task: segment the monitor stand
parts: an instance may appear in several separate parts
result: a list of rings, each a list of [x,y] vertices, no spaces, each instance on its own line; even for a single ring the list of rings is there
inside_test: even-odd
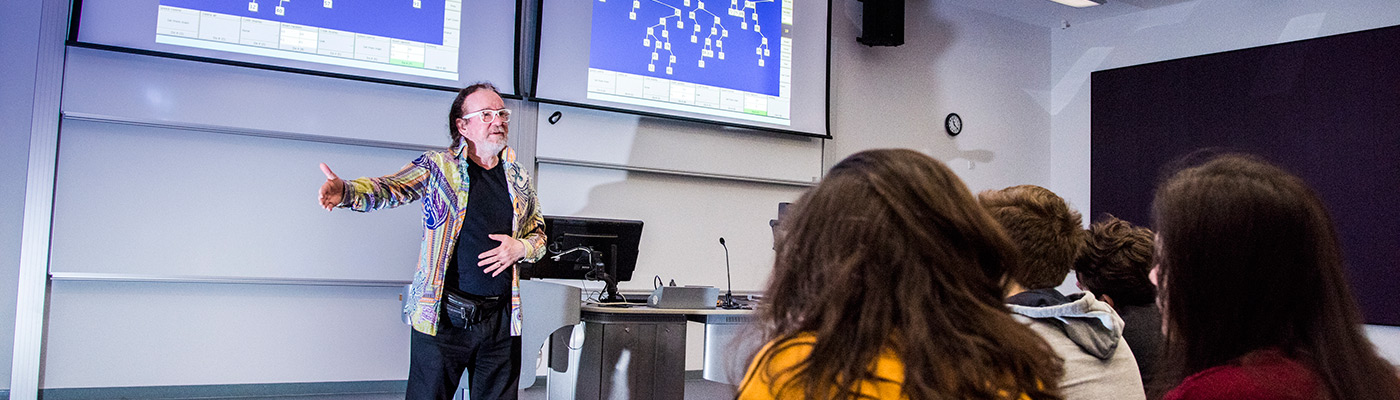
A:
[[[607,265],[604,270],[595,270],[599,279],[605,283],[605,297],[600,298],[600,303],[626,303],[626,299],[618,293],[618,285],[617,287],[618,278],[616,274],[617,258],[617,245],[613,244],[610,249],[609,256],[610,261]]]
[[[626,299],[618,293],[617,281],[615,277],[607,276],[604,279],[605,284],[604,295],[600,300],[601,303],[625,303]]]

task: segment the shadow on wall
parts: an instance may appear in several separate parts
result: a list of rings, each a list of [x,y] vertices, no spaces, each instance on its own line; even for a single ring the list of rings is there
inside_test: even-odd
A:
[[[725,254],[717,239],[726,236],[734,270],[733,283],[737,290],[757,289],[766,279],[772,256],[770,220],[777,217],[777,203],[794,201],[804,191],[804,187],[723,179],[569,166],[545,166],[541,172],[543,202],[547,214],[643,220],[645,224],[641,245],[641,252],[632,281],[620,284],[623,289],[650,289],[653,275],[682,284],[726,287]],[[820,144],[814,138],[653,118],[618,118],[607,127],[613,132],[597,136],[608,145],[592,149],[613,154],[588,155],[611,163],[698,173],[763,178],[802,182],[820,176]],[[806,166],[783,165],[796,162]]]
[[[975,163],[993,162],[995,154],[989,150],[963,150],[954,138],[946,134],[943,125],[946,114],[957,111],[953,104],[940,104],[934,95],[951,89],[942,87],[934,69],[958,38],[951,22],[942,18],[937,11],[946,5],[934,0],[906,0],[905,44],[897,47],[869,47],[856,42],[862,31],[862,2],[855,0],[839,0],[832,10],[830,124],[834,142],[844,145],[831,146],[824,156],[824,165],[829,167],[850,154],[871,148],[914,148],[948,164],[956,171]]]

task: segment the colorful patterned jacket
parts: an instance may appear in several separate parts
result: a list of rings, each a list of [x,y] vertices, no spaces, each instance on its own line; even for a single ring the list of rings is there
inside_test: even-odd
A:
[[[467,158],[458,150],[428,151],[395,174],[376,178],[363,178],[347,181],[341,206],[362,212],[395,207],[423,199],[424,235],[416,271],[409,293],[411,301],[405,303],[405,311],[414,330],[435,336],[439,319],[438,313],[445,273],[464,219],[468,202],[469,184],[466,172]],[[505,166],[510,196],[514,211],[513,236],[525,243],[525,261],[536,261],[543,255],[546,241],[540,205],[527,170],[516,162],[516,153],[507,147],[500,153],[501,164]],[[513,336],[521,335],[521,321],[518,271],[512,266],[511,332]]]

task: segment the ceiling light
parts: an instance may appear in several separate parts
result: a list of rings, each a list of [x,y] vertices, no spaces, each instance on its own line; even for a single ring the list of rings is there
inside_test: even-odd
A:
[[[1106,0],[1051,0],[1053,1],[1062,4],[1074,7],[1080,8],[1099,5],[1104,4]]]

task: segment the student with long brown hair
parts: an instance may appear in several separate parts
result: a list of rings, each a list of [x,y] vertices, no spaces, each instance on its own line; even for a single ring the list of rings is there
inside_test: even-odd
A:
[[[1016,249],[956,176],[943,163],[911,150],[872,150],[854,154],[834,166],[821,183],[803,196],[779,227],[786,235],[777,245],[775,267],[757,318],[767,344],[755,357],[739,390],[738,399],[1060,399],[1053,385],[1059,381],[1061,359],[1034,332],[1012,318],[1003,304],[999,280],[1016,255]]]
[[[1158,187],[1152,211],[1157,230],[1159,299],[1165,315],[1166,351],[1165,379],[1176,386],[1166,393],[1165,399],[1317,399],[1340,400],[1400,399],[1400,382],[1394,369],[1378,356],[1361,329],[1362,321],[1345,278],[1336,232],[1322,202],[1302,180],[1255,157],[1225,154],[1179,172]]]

